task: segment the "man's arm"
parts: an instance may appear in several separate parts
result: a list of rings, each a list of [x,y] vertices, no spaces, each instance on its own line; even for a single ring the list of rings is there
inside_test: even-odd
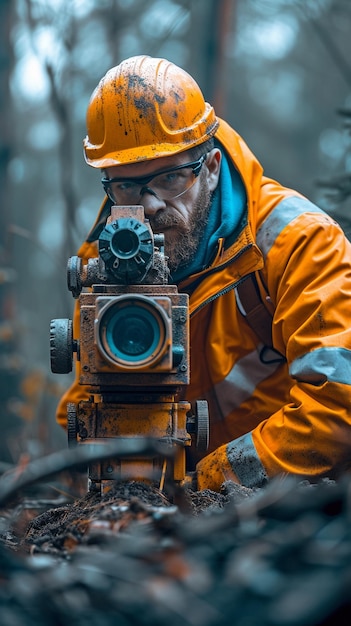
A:
[[[351,407],[351,336],[349,315],[351,294],[351,247],[338,225],[322,212],[298,215],[271,238],[264,249],[266,279],[269,292],[275,305],[273,332],[275,347],[286,355],[290,375],[294,382],[290,392],[290,401],[246,435],[219,448],[197,465],[199,488],[219,489],[221,479],[225,480],[229,469],[233,472],[234,479],[248,487],[259,486],[274,475],[290,473],[313,480],[323,476],[338,476],[349,464]]]

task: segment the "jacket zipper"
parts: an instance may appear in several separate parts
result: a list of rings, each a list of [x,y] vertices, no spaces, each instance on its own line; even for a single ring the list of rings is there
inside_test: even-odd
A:
[[[202,303],[190,314],[190,319],[203,308],[215,300],[219,297],[227,293],[232,290],[235,286],[239,284],[245,280],[247,275],[246,275],[240,279],[233,282],[233,283],[212,296],[208,298]],[[244,253],[254,245],[251,243],[240,250],[240,252],[233,258],[224,264],[207,272],[207,275],[210,275],[214,273],[223,269],[232,263],[237,259]]]

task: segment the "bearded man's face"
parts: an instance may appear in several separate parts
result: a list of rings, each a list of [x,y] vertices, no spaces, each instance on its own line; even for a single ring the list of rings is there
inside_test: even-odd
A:
[[[186,151],[170,156],[149,161],[145,161],[106,168],[104,173],[107,180],[118,178],[118,182],[111,183],[109,191],[110,198],[117,204],[121,204],[120,199],[123,195],[125,189],[138,188],[138,194],[132,203],[144,205],[145,217],[149,219],[152,230],[156,233],[164,233],[165,241],[165,253],[169,258],[168,263],[171,273],[176,271],[178,267],[194,259],[207,222],[211,205],[211,196],[217,185],[220,166],[220,153],[219,149],[212,149],[206,156],[199,175],[194,178],[190,186],[182,193],[174,197],[164,199],[161,192],[153,188],[152,176],[159,177],[160,172],[189,163],[189,155]],[[146,177],[151,177],[150,182],[143,186],[138,184],[139,180]],[[170,176],[178,175],[178,171],[166,174]]]

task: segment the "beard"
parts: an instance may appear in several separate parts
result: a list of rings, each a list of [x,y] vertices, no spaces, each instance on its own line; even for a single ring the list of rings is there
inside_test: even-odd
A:
[[[202,176],[203,180],[199,179],[200,185],[199,192],[193,204],[191,212],[188,215],[187,221],[177,215],[170,215],[165,212],[156,214],[155,218],[150,218],[151,227],[159,232],[162,231],[162,227],[173,229],[165,232],[165,253],[168,258],[168,266],[172,274],[181,266],[189,263],[195,258],[197,250],[207,224],[212,200],[212,194],[208,186],[206,176]]]

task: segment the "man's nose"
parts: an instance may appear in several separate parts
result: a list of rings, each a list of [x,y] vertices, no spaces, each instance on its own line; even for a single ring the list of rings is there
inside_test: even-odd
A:
[[[144,207],[145,215],[155,215],[158,211],[166,208],[166,202],[157,196],[157,195],[151,188],[147,187],[143,187],[140,192],[140,195],[142,199],[141,202]]]

